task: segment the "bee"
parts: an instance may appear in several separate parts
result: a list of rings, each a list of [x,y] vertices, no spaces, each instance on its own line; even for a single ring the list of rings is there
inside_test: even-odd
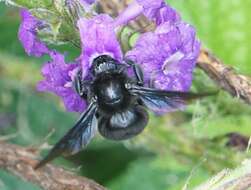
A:
[[[88,102],[88,107],[75,124],[68,132],[51,150],[46,157],[35,166],[36,170],[48,162],[60,155],[68,156],[77,153],[84,148],[94,136],[97,130],[105,138],[117,141],[129,139],[141,133],[148,124],[149,117],[147,109],[156,113],[164,113],[168,111],[178,109],[184,105],[187,100],[210,95],[210,93],[204,93],[198,94],[186,92],[172,91],[165,91],[157,89],[153,87],[145,87],[143,73],[139,65],[130,60],[125,60],[121,63],[107,55],[101,55],[93,60],[91,70],[92,80],[83,80],[81,72],[77,74],[73,83],[76,91],[80,96]],[[128,72],[127,72],[130,67],[133,71],[134,77],[129,77]]]

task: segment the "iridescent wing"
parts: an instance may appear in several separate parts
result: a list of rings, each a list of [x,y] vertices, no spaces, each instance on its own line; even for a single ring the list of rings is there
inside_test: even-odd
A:
[[[81,115],[79,119],[76,123],[73,128],[71,128],[68,132],[51,150],[45,158],[38,163],[35,167],[35,169],[37,169],[41,167],[58,156],[62,155],[69,156],[67,155],[72,155],[78,152],[84,148],[90,141],[95,134],[97,127],[97,120],[95,115],[96,111],[96,105],[95,103],[91,103],[88,107],[86,111]]]
[[[168,112],[179,110],[182,110],[187,101],[193,99],[201,98],[207,96],[214,95],[215,93],[216,92],[208,93],[197,93],[199,94],[186,92],[172,91],[165,91],[152,88],[143,87],[135,85],[131,85],[129,89],[130,92],[138,96],[141,102],[149,109],[157,114],[162,114]]]

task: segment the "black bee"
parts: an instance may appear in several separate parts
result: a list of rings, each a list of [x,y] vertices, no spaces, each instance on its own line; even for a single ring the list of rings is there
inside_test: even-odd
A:
[[[56,157],[60,155],[68,156],[77,153],[87,145],[94,135],[97,129],[102,136],[108,139],[115,140],[125,140],[133,137],[141,133],[146,126],[148,122],[149,117],[147,112],[147,108],[155,113],[159,113],[177,109],[184,105],[185,101],[191,99],[201,97],[210,94],[198,94],[173,91],[164,91],[153,88],[144,87],[144,82],[143,73],[140,67],[131,60],[125,60],[123,64],[107,55],[102,55],[94,59],[91,70],[92,76],[92,80],[88,81],[83,81],[80,72],[76,77],[74,82],[77,93],[83,98],[88,101],[88,107],[73,127],[52,149],[44,159],[36,165],[36,169],[42,166]],[[133,69],[135,77],[129,77],[127,71],[130,66]]]

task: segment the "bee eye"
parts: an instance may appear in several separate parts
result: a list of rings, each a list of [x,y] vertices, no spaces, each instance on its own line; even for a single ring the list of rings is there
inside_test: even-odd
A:
[[[93,62],[95,66],[96,65],[97,67],[100,66],[100,63],[101,65],[104,61],[102,58],[98,57],[99,58],[95,58]]]
[[[112,58],[110,56],[106,55],[102,55],[97,57],[93,60],[93,63],[98,66],[101,64],[112,60]]]
[[[125,88],[129,90],[132,88],[132,84],[128,83],[125,83]]]

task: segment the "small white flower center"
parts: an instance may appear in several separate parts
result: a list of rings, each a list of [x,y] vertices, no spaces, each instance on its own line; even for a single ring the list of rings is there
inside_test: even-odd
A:
[[[161,68],[163,72],[165,75],[168,74],[168,67],[172,64],[174,64],[180,61],[184,56],[184,54],[182,52],[178,51],[177,52],[170,56],[165,60],[163,66],[162,64],[162,68]]]

